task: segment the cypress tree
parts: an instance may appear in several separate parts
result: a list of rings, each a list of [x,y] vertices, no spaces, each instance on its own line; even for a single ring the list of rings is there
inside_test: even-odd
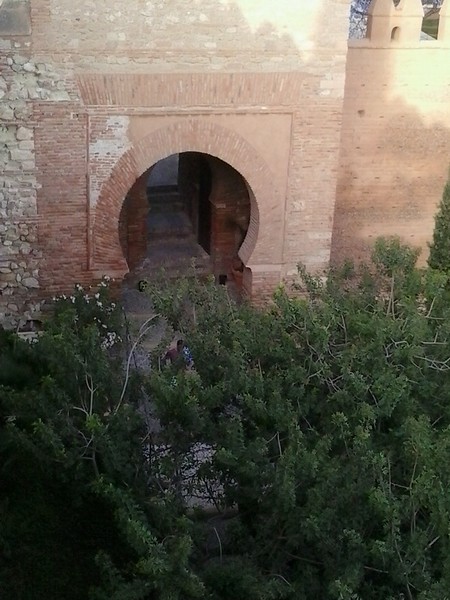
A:
[[[442,199],[437,213],[435,219],[435,225],[433,235],[433,240],[430,246],[430,251],[428,263],[431,268],[447,272],[450,271],[450,183],[446,183]]]

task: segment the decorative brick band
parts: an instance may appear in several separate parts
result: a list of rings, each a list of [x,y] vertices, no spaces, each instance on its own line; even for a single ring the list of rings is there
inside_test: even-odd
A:
[[[210,73],[144,74],[129,73],[125,74],[78,74],[77,79],[78,89],[85,106],[105,106],[162,108],[199,107],[223,106],[230,107],[251,106],[290,107],[298,104],[300,98],[304,97],[304,87],[312,83],[304,73]]]

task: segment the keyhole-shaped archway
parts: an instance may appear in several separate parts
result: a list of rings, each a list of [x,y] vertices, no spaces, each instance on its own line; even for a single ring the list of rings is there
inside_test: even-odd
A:
[[[244,179],[233,167],[213,156],[196,152],[183,152],[163,159],[152,166],[137,180],[128,193],[123,204],[119,222],[119,232],[123,253],[130,271],[127,283],[144,278],[151,279],[163,268],[166,277],[175,277],[194,272],[191,265],[195,264],[195,273],[207,275],[213,274],[219,283],[229,283],[238,294],[241,290],[244,266],[239,257],[239,251],[248,232],[251,205],[248,187]]]
[[[266,162],[249,142],[239,134],[212,121],[200,118],[188,118],[154,131],[133,144],[117,162],[108,179],[102,186],[95,206],[91,210],[90,247],[90,269],[99,274],[111,274],[117,278],[125,276],[129,269],[121,244],[118,226],[124,199],[134,184],[150,167],[169,155],[186,152],[201,153],[218,159],[230,166],[241,176],[247,189],[250,206],[248,229],[239,250],[239,256],[244,266],[251,269],[253,264],[265,264],[269,260],[279,264],[281,260],[281,245],[274,246],[274,242],[282,239],[283,221],[280,192],[274,185],[275,178]]]

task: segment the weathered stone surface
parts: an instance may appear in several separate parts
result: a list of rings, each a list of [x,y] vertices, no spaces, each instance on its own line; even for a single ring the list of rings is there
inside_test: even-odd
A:
[[[26,56],[18,55],[20,54],[16,54],[12,56],[12,60],[14,64],[21,66],[27,63],[28,62],[28,58]]]
[[[69,93],[65,91],[57,90],[53,92],[52,93],[47,90],[43,90],[42,93],[42,97],[48,98],[53,100],[54,101],[62,102],[69,101],[70,101],[70,97]]]
[[[26,150],[22,150],[18,148],[14,149],[12,149],[10,153],[11,157],[11,160],[16,161],[24,161],[32,159],[33,155],[32,151]]]
[[[19,141],[18,146],[19,150],[33,150],[34,148],[34,141],[30,139],[28,140]]]
[[[32,109],[31,106],[24,104],[21,105],[14,108],[14,117],[19,121],[26,120],[31,117],[32,113]]]
[[[16,133],[15,128],[16,127],[13,126],[9,127],[0,127],[0,143],[4,144],[14,142],[16,139]]]
[[[31,32],[31,24],[29,0],[16,1],[8,0],[4,0],[0,12],[0,36],[16,36],[29,35]]]
[[[8,121],[12,121],[14,118],[14,111],[10,105],[1,103],[0,108],[0,120]]]
[[[32,73],[37,71],[36,65],[30,62],[28,62],[23,65],[23,67],[24,71]]]
[[[27,277],[22,282],[25,287],[30,288],[39,288],[39,283],[37,279],[33,277]]]
[[[33,130],[30,128],[28,128],[21,126],[17,129],[16,135],[16,139],[20,141],[25,140],[31,140],[33,137]]]

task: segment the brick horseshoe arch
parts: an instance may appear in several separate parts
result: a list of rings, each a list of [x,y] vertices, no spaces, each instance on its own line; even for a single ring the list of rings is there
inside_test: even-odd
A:
[[[258,237],[261,222],[261,208],[272,204],[276,193],[271,172],[266,162],[248,141],[232,130],[205,120],[190,119],[156,130],[140,140],[124,153],[115,165],[108,180],[103,184],[95,210],[93,225],[91,232],[91,269],[99,273],[114,273],[117,277],[119,272],[126,273],[128,268],[120,246],[118,228],[119,216],[125,196],[136,180],[151,166],[160,160],[172,154],[188,151],[198,152],[212,155],[226,162],[240,173],[248,184],[251,202],[251,212],[249,229],[239,252],[241,258],[246,266],[261,241]],[[274,219],[269,213],[266,219]]]

